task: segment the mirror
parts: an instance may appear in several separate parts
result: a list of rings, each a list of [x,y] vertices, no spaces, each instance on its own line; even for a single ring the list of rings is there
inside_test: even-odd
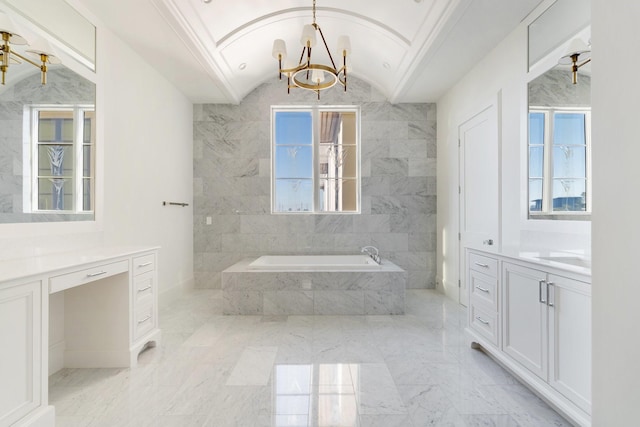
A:
[[[95,63],[95,58],[91,61],[76,54],[69,54],[69,45],[62,48],[57,39],[42,31],[42,23],[35,25],[5,3],[13,0],[2,0],[0,4],[0,13],[6,14],[18,25],[23,37],[27,39],[44,36],[53,47],[56,55],[62,58],[63,65],[48,65],[46,86],[41,84],[41,74],[39,69],[27,63],[11,63],[7,72],[5,85],[0,87],[0,223],[50,222],[67,221],[90,221],[94,219],[95,155],[95,100],[96,84],[78,73],[78,64],[86,65]],[[12,45],[22,55],[28,47]],[[24,2],[19,5],[34,7],[36,0]],[[40,3],[50,5],[51,0],[37,0]],[[92,43],[95,47],[95,36]]]
[[[591,143],[591,82],[589,65],[579,69],[577,84],[572,84],[571,71],[568,66],[556,66],[530,82],[528,86],[529,135],[528,148],[528,185],[529,219],[555,219],[588,220],[591,207],[590,147]]]
[[[529,71],[533,66],[544,58],[560,45],[572,39],[575,35],[589,26],[591,18],[590,2],[583,0],[557,0],[536,19],[528,26],[528,61]]]

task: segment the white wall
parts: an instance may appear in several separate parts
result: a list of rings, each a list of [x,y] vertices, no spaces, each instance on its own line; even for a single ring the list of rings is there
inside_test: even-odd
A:
[[[626,0],[592,0],[593,63],[592,68],[592,106],[594,196],[592,221],[593,237],[593,425],[610,427],[638,425],[638,405],[640,401],[640,342],[637,338],[640,321],[640,285],[636,268],[640,238],[640,201],[637,186],[640,182],[640,150],[638,124],[640,85],[638,78],[640,63],[638,56],[628,52],[638,52],[638,39],[637,26],[640,21],[640,3]]]
[[[193,184],[192,148],[193,108],[189,100],[171,85],[118,38],[103,30],[98,32],[99,39],[98,64],[104,77],[104,84],[98,96],[104,96],[104,180],[105,184],[104,205],[104,240],[106,244],[149,245],[161,245],[159,269],[160,294],[178,286],[191,286],[193,279],[193,215],[192,206]],[[162,206],[162,201],[188,202],[190,207]]]
[[[102,244],[141,245],[161,245],[159,280],[160,291],[168,297],[168,292],[193,284],[193,225],[192,196],[193,192],[192,149],[193,108],[191,102],[109,31],[98,23],[97,100],[98,128],[97,209],[95,222],[82,222],[23,224],[0,224],[0,260],[40,254],[88,248]],[[185,202],[191,205],[186,208],[161,206],[163,200]]]
[[[527,72],[527,26],[533,15],[526,20],[438,101],[438,173],[437,184],[438,204],[437,208],[438,224],[438,282],[445,293],[454,299],[458,299],[458,205],[458,126],[494,102],[499,106],[499,134],[501,146],[501,213],[502,217],[501,232],[503,247],[536,247],[542,249],[568,250],[589,253],[590,241],[590,224],[586,222],[535,220],[527,220],[526,180],[527,97],[527,83],[543,70]],[[549,68],[554,64],[541,64]]]

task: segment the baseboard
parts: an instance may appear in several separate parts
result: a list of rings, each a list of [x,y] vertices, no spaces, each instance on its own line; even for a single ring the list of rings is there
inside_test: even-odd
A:
[[[55,425],[55,410],[54,406],[48,405],[50,406],[42,406],[38,409],[31,412],[26,416],[20,419],[16,424],[12,424],[12,426],[19,427],[51,427]]]
[[[49,346],[48,371],[49,376],[54,374],[60,370],[64,368],[64,358],[65,344],[64,340]]]
[[[89,351],[72,351],[66,350],[64,353],[64,364],[66,368],[125,368],[130,366],[131,355],[127,348],[119,351],[108,350],[106,351],[95,350]]]
[[[455,283],[443,280],[438,283],[443,283],[439,289],[446,297],[457,302],[459,301],[459,288],[457,282]]]

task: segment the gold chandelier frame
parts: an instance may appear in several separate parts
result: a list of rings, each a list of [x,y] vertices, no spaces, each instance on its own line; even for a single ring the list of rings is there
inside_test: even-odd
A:
[[[316,23],[316,0],[313,0],[313,23],[304,27],[302,39],[304,42],[298,65],[291,68],[283,68],[282,64],[286,56],[286,47],[283,40],[274,40],[273,55],[278,61],[278,72],[280,81],[284,74],[287,78],[287,94],[293,88],[302,88],[316,92],[319,100],[321,91],[331,88],[339,83],[347,90],[347,56],[350,50],[350,43],[348,37],[342,35],[339,39],[339,50],[342,55],[343,63],[341,67],[337,67],[320,26]],[[315,42],[315,35],[308,34],[316,30],[319,34],[332,66],[311,62],[312,47]]]

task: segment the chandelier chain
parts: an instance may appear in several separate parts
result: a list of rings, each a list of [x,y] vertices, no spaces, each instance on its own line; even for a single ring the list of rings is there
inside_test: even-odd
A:
[[[313,24],[316,24],[316,0],[313,0]]]

